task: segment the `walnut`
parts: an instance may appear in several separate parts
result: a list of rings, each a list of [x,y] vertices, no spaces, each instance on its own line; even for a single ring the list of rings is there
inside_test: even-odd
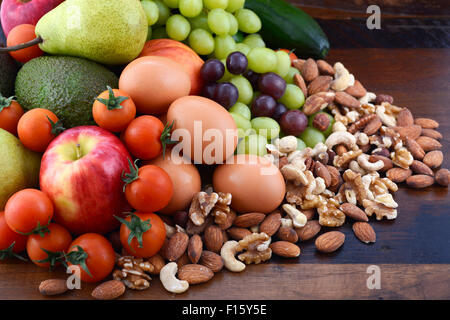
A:
[[[330,199],[317,208],[319,215],[319,224],[323,226],[334,227],[338,227],[344,224],[345,220],[345,214],[339,209],[340,205],[338,201],[334,198],[330,198]]]
[[[211,214],[214,218],[214,222],[222,228],[226,229],[231,226],[233,218],[237,215],[233,212],[229,206],[231,205],[232,197],[231,193],[226,193],[218,192],[218,199],[214,207],[211,212]]]
[[[236,251],[246,251],[238,255],[238,259],[242,261],[246,264],[250,264],[253,263],[258,264],[265,261],[271,259],[272,251],[269,246],[271,239],[267,234],[263,233],[253,233],[248,235],[243,239],[239,241],[238,250]]]
[[[306,196],[306,187],[304,186],[297,186],[293,183],[288,181],[286,184],[286,200],[287,202],[292,204],[301,205],[303,202],[303,200]]]
[[[205,221],[205,219],[209,214],[216,204],[219,199],[219,195],[213,192],[210,194],[202,191],[194,194],[192,202],[189,211],[189,215],[190,219],[194,224],[198,226],[202,225]]]
[[[405,147],[402,147],[391,153],[391,158],[394,164],[404,169],[408,169],[411,164],[413,163],[414,159],[412,155]]]
[[[137,258],[130,256],[122,256],[116,261],[116,265],[121,269],[118,269],[113,272],[113,276],[114,280],[118,280],[123,282],[128,288],[138,290],[144,290],[149,288],[151,278],[146,272],[150,273],[154,271],[154,267],[149,261],[145,261],[141,258]]]
[[[355,172],[351,170],[346,170],[343,175],[343,177],[349,187],[355,191],[356,195],[357,202],[362,205],[363,200],[367,198],[367,193],[361,178],[361,174]]]
[[[362,150],[358,149],[360,150],[353,150],[346,152],[341,155],[338,155],[334,158],[333,163],[335,167],[341,168],[345,168],[351,161],[355,159],[360,155],[362,154]]]
[[[397,209],[391,208],[388,207],[381,203],[378,203],[373,200],[364,199],[363,204],[365,211],[368,216],[372,216],[374,212],[377,220],[382,220],[384,216],[385,217],[389,220],[395,219],[397,216]]]

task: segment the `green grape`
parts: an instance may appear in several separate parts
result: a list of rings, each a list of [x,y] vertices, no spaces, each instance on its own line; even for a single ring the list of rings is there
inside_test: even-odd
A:
[[[179,7],[179,0],[163,0],[164,4],[165,4],[170,8],[175,9]]]
[[[229,34],[233,36],[233,35],[237,34],[239,30],[238,29],[238,22],[236,18],[232,14],[227,12],[230,22],[230,27]]]
[[[239,30],[240,30],[246,33],[257,33],[261,28],[261,21],[259,17],[251,10],[247,9],[239,9],[235,14],[239,24]]]
[[[233,74],[229,73],[229,72],[226,67],[226,58],[224,58],[220,60],[224,66],[225,67],[225,71],[223,77],[218,81],[221,82],[226,82],[230,80],[233,76]]]
[[[232,106],[229,110],[230,113],[233,113],[241,115],[243,117],[248,120],[251,120],[251,112],[250,108],[246,105],[240,102],[237,102],[236,104]]]
[[[152,39],[161,39],[168,38],[167,31],[166,33],[166,28],[164,26],[160,26],[160,27],[155,28],[152,33]]]
[[[230,53],[235,51],[236,45],[236,44],[233,38],[229,35],[224,35],[226,36],[216,36],[215,41],[215,48],[214,53],[216,58],[221,59],[226,59]]]
[[[275,53],[277,57],[277,65],[276,70],[275,72],[282,77],[283,77],[287,76],[291,67],[291,61],[288,53],[279,50],[275,52]]]
[[[207,55],[213,52],[214,50],[214,39],[211,34],[207,31],[203,29],[195,29],[190,33],[189,38],[189,45],[194,51],[200,55]]]
[[[205,7],[211,10],[216,8],[225,9],[228,7],[228,0],[203,0]]]
[[[280,126],[277,121],[271,118],[267,117],[257,117],[251,120],[252,128],[255,129],[258,134],[263,136],[267,138],[269,141],[274,138],[278,137],[280,132]]]
[[[233,118],[235,122],[238,129],[238,137],[241,138],[245,137],[246,133],[247,135],[248,130],[252,128],[250,120],[249,120],[245,118],[239,114],[231,112],[230,113],[230,114]]]
[[[237,150],[237,154],[251,154],[261,156],[267,155],[267,151],[266,147],[267,141],[265,137],[257,134],[251,134],[249,135],[248,135],[238,143]]]
[[[250,52],[251,48],[247,45],[243,43],[236,43],[236,51],[238,51],[242,53],[247,56],[248,53]]]
[[[249,104],[251,101],[253,97],[253,89],[250,82],[244,77],[240,75],[239,76],[235,76],[231,78],[230,82],[235,85],[238,90],[239,93],[238,102],[241,102],[245,104]]]
[[[193,18],[190,18],[188,19],[191,25],[192,29],[203,29],[208,31],[209,32],[210,32],[209,25],[208,27],[207,17],[208,17],[206,12],[202,11],[199,15]]]
[[[322,111],[309,116],[308,121],[308,126],[310,127],[314,127],[313,125],[314,117],[318,114],[323,114],[327,115],[330,120],[330,123],[326,130],[321,132],[326,136],[324,137],[328,137],[332,132],[332,127],[334,123],[334,117],[328,113]]]
[[[304,141],[297,137],[297,150],[301,151],[302,150],[306,148],[307,147]]]
[[[244,7],[245,1],[246,0],[229,0],[228,3],[228,5],[226,9],[229,12],[233,13],[240,9]]]
[[[297,86],[293,84],[287,84],[286,89],[284,94],[279,100],[279,102],[283,103],[288,109],[298,109],[302,107],[305,101],[305,98],[303,93],[301,89]]]
[[[155,24],[158,20],[159,16],[159,10],[157,5],[152,1],[144,0],[146,1],[141,1],[141,4],[143,8],[147,18],[148,25],[151,26]]]
[[[265,47],[265,43],[262,38],[259,34],[251,34],[247,36],[246,36],[242,42],[247,45],[251,48],[259,48],[257,47],[263,48]]]
[[[187,19],[181,15],[177,14],[169,17],[166,24],[166,31],[170,38],[178,41],[182,41],[186,39],[188,36],[190,32],[191,28],[189,23]]]
[[[166,4],[159,0],[154,0],[153,2],[157,5],[159,13],[158,21],[156,23],[157,26],[160,26],[165,25],[170,15],[170,10],[168,6]]]
[[[324,143],[325,141],[325,137],[322,132],[316,129],[317,128],[307,127],[300,136],[300,137],[305,143],[307,147],[314,148],[315,145],[320,142]]]
[[[290,67],[288,72],[286,76],[283,77],[287,84],[293,84],[293,79],[295,74],[300,74],[300,71],[297,69],[293,67]]]
[[[146,41],[148,41],[152,39],[152,28],[150,25],[148,28],[147,38]]]
[[[252,70],[257,73],[263,73],[270,72],[275,70],[277,65],[277,57],[274,51],[268,48],[254,48],[250,50],[247,56],[248,62],[248,68]]]
[[[197,16],[202,12],[203,8],[203,1],[201,0],[179,0],[179,10],[182,15],[189,18],[192,18]]]
[[[211,31],[218,35],[223,36],[228,35],[230,30],[230,20],[226,11],[218,8],[219,9],[214,9],[209,12],[208,15],[208,25]]]

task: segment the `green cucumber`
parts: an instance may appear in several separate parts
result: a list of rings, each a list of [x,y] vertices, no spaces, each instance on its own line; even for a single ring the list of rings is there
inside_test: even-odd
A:
[[[311,57],[316,58],[324,58],[328,53],[330,47],[328,39],[321,28],[315,20],[305,12],[283,0],[245,0],[245,7],[255,12],[261,20],[262,26],[260,33],[267,45],[275,49],[281,48],[290,49],[295,49],[295,53],[298,57],[307,58]]]

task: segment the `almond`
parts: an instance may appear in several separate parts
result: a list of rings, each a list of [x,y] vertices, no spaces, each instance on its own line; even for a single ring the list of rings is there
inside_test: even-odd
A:
[[[217,252],[215,253],[219,252],[223,245],[224,240],[221,228],[215,225],[211,225],[206,228],[204,234],[204,239],[206,248],[210,251]]]
[[[234,222],[234,225],[238,227],[248,228],[249,227],[255,226],[259,224],[264,220],[265,216],[265,214],[261,213],[247,213],[237,216],[237,217]]]
[[[376,116],[366,125],[363,132],[367,135],[369,136],[373,135],[378,132],[382,125],[382,122],[378,116]]]
[[[319,177],[323,179],[327,188],[328,187],[331,185],[331,176],[326,165],[325,165],[320,162],[316,161],[314,168],[314,173],[316,177]]]
[[[320,231],[321,229],[321,225],[320,225],[318,220],[310,220],[304,226],[300,228],[296,228],[297,235],[301,242],[302,241],[306,241],[311,239],[317,235]]]
[[[301,74],[306,82],[310,82],[312,81],[319,76],[319,71],[316,63],[312,58],[308,58],[301,66],[299,70]]]
[[[347,93],[345,92],[336,92],[335,97],[335,102],[345,107],[351,108],[353,109],[358,108],[360,107],[360,103],[358,100]]]
[[[343,203],[341,206],[341,210],[343,211],[346,216],[356,221],[359,221],[366,222],[369,220],[365,212],[355,205],[350,203]]]
[[[302,67],[305,62],[305,60],[303,59],[296,59],[292,61],[292,66],[298,70],[300,71]]]
[[[149,273],[156,275],[160,273],[160,271],[165,265],[166,264],[163,257],[161,255],[157,254],[153,256],[149,258],[148,257],[148,262],[152,264],[154,268],[152,272]]]
[[[279,211],[275,211],[266,216],[259,228],[259,231],[262,232],[266,233],[269,237],[273,235],[277,232],[280,227],[281,223],[281,215]]]
[[[309,83],[308,88],[307,86],[308,95],[312,95],[316,93],[328,91],[330,88],[333,78],[330,76],[317,76],[313,81]]]
[[[411,165],[410,164],[410,168],[414,173],[418,174],[422,174],[432,176],[434,176],[434,174],[432,170],[424,163],[420,161],[416,160],[415,159]]]
[[[300,248],[296,245],[290,242],[284,241],[278,241],[270,244],[270,248],[271,248],[273,253],[279,256],[287,258],[294,258],[299,256],[301,252]]]
[[[186,234],[182,232],[176,232],[169,240],[165,252],[167,260],[172,261],[172,262],[177,260],[183,255],[187,248],[189,241],[189,236]]]
[[[218,272],[222,270],[224,264],[221,256],[211,251],[204,250],[198,263],[207,267],[213,271],[214,273]]]
[[[424,136],[421,136],[417,138],[416,141],[422,148],[425,152],[436,150],[442,148],[442,146],[440,142],[432,138]]]
[[[338,170],[338,169],[333,166],[327,165],[327,168],[331,178],[330,186],[334,186],[338,184],[340,180],[341,175],[340,174]]]
[[[49,296],[57,295],[62,294],[68,291],[66,280],[62,279],[49,279],[41,282],[39,286],[39,290],[42,295]]]
[[[384,165],[384,167],[379,171],[384,172],[393,168],[393,163],[391,159],[387,157],[380,155],[370,155],[369,160],[372,163],[380,160],[383,161]]]
[[[318,237],[315,242],[315,247],[316,245],[317,250],[326,253],[330,253],[335,251],[341,247],[345,241],[345,236],[346,235],[341,232],[337,231],[332,231],[325,233]]]
[[[417,139],[420,135],[422,131],[422,129],[420,126],[416,125],[411,125],[413,126],[403,127],[398,127],[400,126],[393,127],[394,130],[399,133],[402,140],[405,140],[407,136],[408,137],[413,140]]]
[[[212,270],[207,267],[203,265],[197,264],[188,264],[181,267],[178,271],[178,279],[187,281],[191,285],[197,284],[204,283],[208,281],[213,278],[214,274]]]
[[[406,140],[406,147],[411,153],[414,158],[414,159],[421,160],[424,158],[425,154],[425,152],[421,146],[414,140],[407,137]]]
[[[376,234],[374,230],[370,224],[366,222],[355,222],[352,227],[354,233],[357,238],[361,241],[365,243],[372,243],[376,242]]]
[[[435,177],[436,182],[440,185],[446,187],[449,185],[450,179],[450,171],[447,169],[441,169],[436,172]]]
[[[246,236],[251,234],[253,233],[249,230],[245,228],[236,227],[232,227],[228,229],[227,230],[227,234],[233,239],[237,241],[242,240]]]
[[[316,94],[310,96],[306,99],[304,104],[303,107],[303,112],[308,116],[316,113],[328,106],[329,103],[323,98],[320,95]]]
[[[193,235],[190,239],[188,245],[188,256],[190,260],[194,264],[198,262],[202,253],[203,247],[203,243],[201,237],[198,235]]]
[[[353,86],[348,87],[345,91],[345,92],[354,97],[359,99],[363,97],[367,94],[367,91],[363,86],[358,80],[355,80],[355,82]]]
[[[334,76],[335,72],[333,67],[327,62],[323,60],[318,60],[316,61],[319,72],[322,75],[327,75]]]
[[[439,123],[436,121],[432,119],[426,118],[416,118],[414,122],[415,122],[416,125],[420,125],[422,128],[427,129],[435,129],[439,127]]]
[[[397,117],[397,126],[404,127],[412,126],[414,123],[414,118],[411,112],[408,108],[403,108],[399,113]]]
[[[111,280],[103,283],[98,286],[92,291],[91,296],[96,299],[99,300],[112,300],[117,298],[123,295],[126,289],[124,284],[120,281],[116,280]]]
[[[293,228],[281,226],[276,234],[278,239],[283,241],[287,241],[292,243],[296,243],[298,240],[298,236],[296,232]]]
[[[426,165],[433,169],[437,168],[442,165],[443,159],[443,155],[442,151],[438,150],[434,150],[429,152],[424,156],[423,161]]]
[[[442,139],[443,137],[441,133],[433,129],[422,129],[422,135],[425,136],[438,140]]]
[[[179,270],[182,266],[189,264],[191,264],[191,262],[188,256],[187,252],[185,252],[180,258],[176,260],[176,262]]]
[[[419,189],[428,187],[434,184],[434,177],[420,174],[421,175],[414,175],[409,177],[406,181],[407,185],[413,188],[415,188]]]
[[[307,209],[303,210],[302,208],[302,213],[306,216],[308,221],[311,220],[315,217],[316,213],[316,209]]]
[[[400,183],[403,182],[412,175],[412,171],[410,169],[396,168],[391,168],[393,169],[389,169],[386,173],[386,177],[390,179],[392,181],[396,183]]]
[[[299,87],[302,91],[305,97],[309,96],[308,95],[308,92],[306,84],[303,78],[300,74],[296,73],[294,76],[293,81],[295,85]]]

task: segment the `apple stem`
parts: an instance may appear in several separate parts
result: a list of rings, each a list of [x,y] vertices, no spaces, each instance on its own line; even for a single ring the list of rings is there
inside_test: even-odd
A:
[[[77,159],[80,159],[82,156],[81,148],[80,144],[76,144],[76,155]]]
[[[44,41],[39,35],[38,37],[32,40],[25,43],[19,44],[14,46],[6,47],[0,47],[0,52],[7,52],[20,50],[26,48],[42,43]]]

